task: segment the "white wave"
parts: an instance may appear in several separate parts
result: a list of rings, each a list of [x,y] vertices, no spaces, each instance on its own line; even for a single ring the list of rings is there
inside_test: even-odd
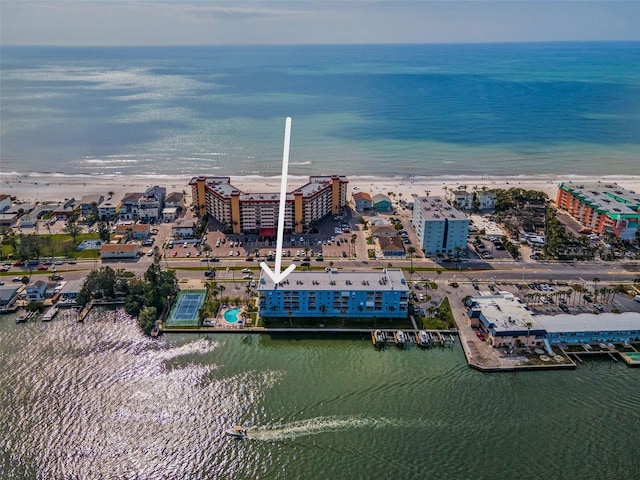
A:
[[[282,425],[268,425],[256,427],[249,427],[248,437],[252,439],[266,441],[276,441],[329,432],[335,432],[358,428],[405,427],[407,423],[396,419],[356,417],[318,417],[310,419],[294,422]]]

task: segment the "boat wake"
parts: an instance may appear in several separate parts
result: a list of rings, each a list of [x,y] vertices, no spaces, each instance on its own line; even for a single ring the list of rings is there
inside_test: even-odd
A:
[[[248,434],[248,438],[256,440],[269,441],[275,441],[293,439],[305,436],[314,435],[322,433],[342,431],[357,428],[403,427],[404,422],[398,420],[382,418],[334,417],[319,417],[316,418],[294,422],[282,425],[278,424],[274,425],[268,425],[250,428]]]

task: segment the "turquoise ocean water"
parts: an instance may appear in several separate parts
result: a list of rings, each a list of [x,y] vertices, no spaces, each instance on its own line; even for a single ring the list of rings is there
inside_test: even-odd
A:
[[[638,173],[640,154],[640,43],[552,43],[544,44],[429,45],[108,48],[2,47],[0,62],[2,119],[0,158],[3,172],[47,172],[108,174],[191,175],[198,174],[279,175],[285,116],[293,117],[290,175],[302,175],[340,172],[349,175],[497,175],[556,174],[615,175]]]

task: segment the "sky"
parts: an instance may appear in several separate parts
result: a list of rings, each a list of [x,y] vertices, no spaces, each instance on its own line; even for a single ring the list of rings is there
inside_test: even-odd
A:
[[[640,0],[575,1],[513,0],[505,1],[477,0],[473,1],[383,0],[342,1],[338,0],[254,1],[136,0],[0,0],[0,45],[124,45],[139,46],[166,45],[290,44],[451,43],[564,41],[589,41],[640,40]]]

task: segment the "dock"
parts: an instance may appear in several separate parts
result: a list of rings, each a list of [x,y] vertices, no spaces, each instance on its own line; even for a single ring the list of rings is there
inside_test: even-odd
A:
[[[429,330],[403,330],[377,329],[370,332],[373,345],[379,348],[383,348],[387,345],[394,344],[403,349],[409,348],[414,345],[423,348],[429,348],[437,346],[452,348],[455,342],[455,338],[454,333],[449,331]]]
[[[25,323],[37,316],[37,312],[35,311],[22,311],[15,320],[16,324],[22,323]]]
[[[43,315],[42,320],[43,322],[47,322],[52,320],[56,315],[58,313],[59,309],[57,306],[53,306]]]

